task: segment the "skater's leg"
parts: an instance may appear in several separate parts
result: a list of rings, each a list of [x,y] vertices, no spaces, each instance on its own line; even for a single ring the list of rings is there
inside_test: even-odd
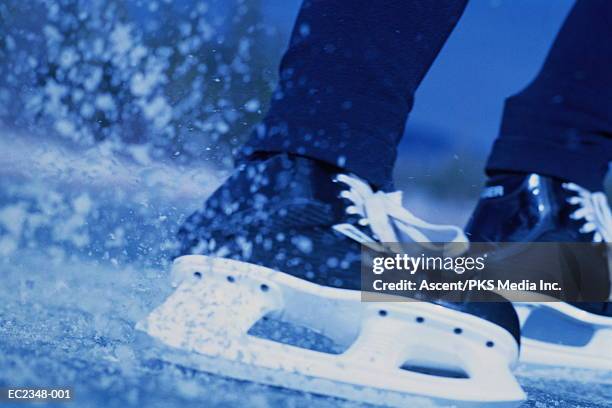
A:
[[[601,0],[577,1],[564,23],[539,75],[525,90],[507,100],[500,136],[496,142],[486,170],[491,177],[467,229],[473,241],[612,241],[612,222],[604,193],[591,193],[603,189],[603,182],[612,154],[612,33],[612,2]],[[606,265],[580,278],[600,288],[603,297],[607,297],[609,277]]]
[[[560,303],[542,303],[533,321],[524,313],[533,309],[520,306],[523,319],[523,358],[541,364],[612,368],[608,345],[604,339],[612,329],[612,305],[606,301],[610,294],[610,274],[606,252],[612,239],[612,218],[605,194],[601,192],[605,175],[612,156],[612,9],[612,2],[604,0],[577,1],[560,31],[540,73],[525,90],[507,99],[500,134],[488,162],[487,171],[491,176],[466,229],[471,241],[524,242],[524,252],[537,247],[528,243],[535,241],[562,242],[563,254],[557,268],[542,268],[563,278],[564,293],[579,309]],[[558,329],[559,321],[589,328],[594,334],[588,342],[574,345],[572,340],[573,333]],[[547,321],[556,337],[552,341],[529,329],[542,324],[541,313],[551,318]],[[584,245],[590,241],[607,241],[608,245]],[[518,271],[508,269],[508,274],[513,275]],[[552,308],[552,313],[546,315],[546,308]],[[529,278],[537,281],[538,275]]]
[[[298,16],[288,49],[281,62],[279,87],[273,96],[268,114],[238,154],[241,164],[235,173],[207,201],[204,209],[193,214],[180,229],[181,253],[219,253],[282,270],[290,270],[303,277],[334,286],[346,286],[348,282],[335,276],[344,274],[356,283],[359,273],[360,247],[358,241],[375,239],[391,242],[400,241],[393,230],[349,216],[356,207],[339,195],[357,186],[333,182],[338,173],[357,175],[363,185],[361,192],[389,188],[396,147],[403,132],[405,120],[412,105],[415,91],[464,9],[466,0],[443,0],[434,2],[418,0],[350,0],[339,1],[305,0]],[[286,241],[282,238],[289,234],[309,237],[313,250],[302,254],[298,240]],[[448,239],[466,240],[461,229],[452,226]],[[332,266],[338,261],[342,268],[326,267],[327,259],[333,259]],[[238,238],[253,245],[248,248],[239,246]],[[221,242],[227,242],[232,249],[218,247]],[[277,256],[270,256],[278,244]],[[377,214],[378,219],[384,219],[386,214]]]
[[[404,131],[404,124],[412,107],[415,91],[464,10],[467,0],[384,0],[378,1],[360,0],[327,1],[305,0],[298,15],[288,48],[281,62],[279,86],[272,98],[269,111],[261,125],[257,127],[238,156],[241,160],[259,156],[263,152],[285,152],[313,158],[347,170],[367,180],[376,187],[389,187],[396,154],[396,147]]]
[[[463,10],[465,1],[395,0],[367,1],[361,0],[304,2],[289,47],[281,65],[280,83],[263,124],[257,128],[239,155],[243,162],[226,182],[207,199],[203,209],[189,217],[179,231],[181,255],[197,254],[176,260],[175,265],[192,265],[178,273],[185,277],[198,276],[207,292],[192,293],[187,280],[160,313],[153,313],[154,337],[172,339],[192,351],[191,340],[204,345],[202,338],[194,336],[191,312],[183,313],[174,306],[209,309],[193,315],[206,318],[203,325],[210,329],[211,311],[219,314],[234,312],[225,306],[250,308],[249,319],[261,311],[276,310],[274,314],[327,335],[325,327],[318,324],[327,314],[351,325],[354,320],[361,335],[334,324],[335,338],[354,342],[342,356],[357,356],[361,367],[373,359],[361,352],[361,346],[374,353],[377,361],[387,360],[385,345],[369,335],[370,313],[356,304],[360,301],[362,244],[388,254],[387,242],[438,242],[441,233],[448,233],[443,241],[459,243],[465,249],[466,239],[461,229],[451,226],[430,226],[401,207],[401,195],[378,191],[389,186],[396,145],[399,141],[415,90]],[[507,368],[518,355],[519,325],[513,307],[497,295],[491,294],[491,303],[464,302],[406,303],[397,311],[433,310],[427,317],[407,314],[408,330],[385,317],[388,310],[376,310],[374,319],[387,319],[374,329],[378,336],[386,336],[386,329],[393,327],[402,349],[421,354],[433,350],[423,363],[425,370],[448,366],[448,355],[467,344],[490,364],[473,368],[470,359],[463,355],[452,362],[477,390],[466,392],[462,382],[443,376],[457,393],[449,399],[517,401],[525,397]],[[295,289],[280,294],[276,280],[307,288],[308,299]],[[502,373],[503,394],[493,391],[497,384],[487,384],[490,372]],[[223,346],[234,356],[250,356],[250,350],[239,350],[224,341]],[[422,327],[440,327],[439,333],[420,340]],[[209,271],[222,277],[223,287],[212,286]],[[403,343],[404,335],[414,328],[417,333],[406,334],[416,342],[416,347]],[[335,299],[360,299],[348,309]],[[393,370],[403,363],[401,356],[393,351]],[[246,332],[249,323],[239,311],[227,319],[239,316]],[[186,329],[168,330],[178,318]],[[441,382],[434,393],[452,394]],[[429,383],[433,375],[418,374],[414,377]],[[300,375],[298,368],[287,363],[292,375]],[[212,303],[200,303],[214,293]],[[369,344],[383,344],[383,349],[371,348]],[[309,378],[317,377],[315,370],[308,370]],[[377,402],[386,403],[377,391]],[[326,294],[332,294],[333,302],[326,301]],[[194,293],[198,306],[191,307]],[[281,350],[278,361],[286,360]],[[471,321],[477,326],[462,326]],[[388,315],[397,319],[395,310]],[[273,370],[279,373],[283,363]],[[221,334],[228,332],[223,324]]]
[[[507,99],[500,133],[487,164],[487,170],[489,174],[505,171],[533,172],[574,182],[590,190],[600,190],[612,155],[612,2],[605,0],[578,0],[562,27],[538,76],[526,89]]]

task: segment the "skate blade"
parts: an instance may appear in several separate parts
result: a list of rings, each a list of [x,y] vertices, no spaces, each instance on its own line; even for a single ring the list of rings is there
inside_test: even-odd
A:
[[[320,286],[270,269],[238,261],[194,255],[181,257],[175,261],[172,275],[178,288],[166,301],[136,326],[173,350],[161,357],[172,362],[223,376],[356,401],[397,407],[416,406],[468,406],[515,407],[526,397],[511,371],[511,365],[518,359],[518,348],[512,336],[502,328],[474,316],[429,303],[415,302],[388,303],[361,302],[360,292]],[[345,350],[337,354],[315,351],[254,336],[248,333],[253,325],[272,313],[276,319],[309,328],[330,339]],[[410,366],[463,374],[458,376],[432,375],[401,368]]]
[[[549,366],[583,368],[583,369],[612,371],[612,318],[598,315],[585,311],[563,302],[526,302],[514,304],[520,319],[522,331],[522,338],[521,363]]]

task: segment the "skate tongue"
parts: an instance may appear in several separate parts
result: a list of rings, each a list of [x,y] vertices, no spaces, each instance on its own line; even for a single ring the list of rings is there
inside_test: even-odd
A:
[[[424,221],[413,214],[402,205],[403,200],[402,191],[387,193],[380,191],[374,192],[366,182],[354,176],[341,174],[337,176],[337,180],[349,186],[349,190],[342,191],[341,196],[349,200],[354,204],[347,208],[347,213],[359,215],[368,224],[378,240],[382,243],[412,242],[417,243],[428,249],[445,252],[447,256],[455,256],[464,253],[469,247],[468,239],[461,228],[453,225],[437,225]],[[433,243],[450,243],[454,245],[437,244]]]
[[[469,248],[468,240],[461,228],[453,225],[433,224],[425,221],[419,218],[402,206],[402,192],[398,191],[388,194],[388,202],[393,206],[387,210],[393,220],[394,224],[398,231],[398,237],[400,242],[417,242],[429,249],[439,250],[444,249],[448,256],[455,256],[466,252]],[[444,248],[431,243],[450,243],[455,245],[443,246]]]

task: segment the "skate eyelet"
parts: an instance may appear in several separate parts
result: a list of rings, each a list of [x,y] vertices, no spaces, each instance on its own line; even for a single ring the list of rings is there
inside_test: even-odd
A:
[[[388,312],[386,310],[382,309],[378,311],[379,316],[384,317],[388,315]]]
[[[229,275],[230,276],[226,276],[228,277],[226,278],[228,282],[233,283],[235,282],[235,278],[233,276]]]
[[[464,330],[460,328],[456,328],[453,330],[455,334],[461,334],[463,331]]]
[[[492,341],[487,341],[486,344],[486,346],[490,348],[494,347],[495,343]]]
[[[202,277],[202,273],[198,271],[197,271],[193,273],[193,276],[198,279],[201,279]]]
[[[265,284],[261,284],[260,286],[260,290],[263,292],[268,292],[269,290],[269,286]]]
[[[426,320],[424,318],[419,316],[419,317],[416,318],[416,322],[418,323],[422,323]]]

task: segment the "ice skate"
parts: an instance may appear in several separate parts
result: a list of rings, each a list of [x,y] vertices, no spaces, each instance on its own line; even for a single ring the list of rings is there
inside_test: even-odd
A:
[[[612,239],[612,217],[604,192],[593,193],[572,183],[567,183],[535,174],[525,176],[511,175],[495,179],[488,184],[466,230],[472,242],[532,242],[536,241],[565,242],[596,242],[607,243],[607,251],[609,256]],[[585,302],[571,303],[561,302],[515,303],[521,324],[522,341],[521,360],[525,362],[546,365],[612,370],[612,304],[605,301],[609,296],[609,265],[607,259],[596,260],[597,270],[588,270],[589,275],[582,278],[600,286],[601,302]]]
[[[353,176],[335,174],[336,170],[308,159],[279,155],[241,168],[207,200],[204,209],[191,217],[180,231],[183,255],[175,260],[171,278],[177,290],[137,326],[168,348],[164,359],[215,374],[346,399],[390,406],[517,406],[525,397],[511,370],[518,357],[518,320],[510,302],[438,304],[424,302],[362,302],[359,287],[360,244],[366,242],[374,246],[403,239],[420,242],[431,234],[447,233],[449,241],[461,242],[464,237],[457,227],[434,226],[418,219],[401,206],[401,195],[373,191],[367,183]],[[278,341],[253,335],[253,327],[267,319],[306,328],[331,341],[334,346],[332,351],[304,348],[291,341]]]

